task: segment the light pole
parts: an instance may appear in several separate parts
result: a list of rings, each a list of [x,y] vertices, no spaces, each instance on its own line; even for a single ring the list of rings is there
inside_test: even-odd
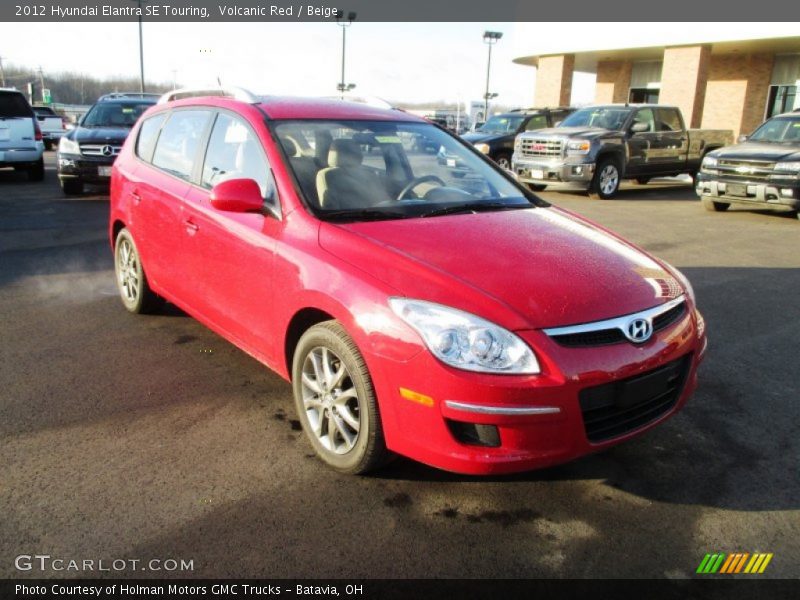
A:
[[[488,31],[488,30],[483,33],[483,40],[488,46],[488,57],[487,66],[486,85],[484,97],[484,122],[488,121],[488,106],[490,98],[495,98],[497,94],[490,95],[489,88],[491,62],[492,46],[498,42],[502,38],[503,34],[502,32]]]
[[[355,88],[355,84],[345,84],[345,64],[346,42],[346,30],[356,18],[356,12],[349,12],[345,20],[343,11],[339,10],[336,14],[336,21],[338,25],[342,27],[342,48],[341,71],[341,80],[336,89],[341,92],[341,99],[344,99],[344,93]]]
[[[145,90],[144,63],[143,54],[143,30],[142,25],[143,5],[149,0],[130,0],[138,4],[138,19],[139,41],[139,51],[140,73],[140,92],[144,94]]]

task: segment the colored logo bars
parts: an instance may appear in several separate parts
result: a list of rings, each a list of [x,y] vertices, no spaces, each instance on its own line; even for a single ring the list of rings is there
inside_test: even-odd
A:
[[[731,554],[719,553],[713,554],[706,554],[695,572],[701,574],[734,574],[738,573],[755,574],[762,574],[773,557],[773,553],[733,553]]]

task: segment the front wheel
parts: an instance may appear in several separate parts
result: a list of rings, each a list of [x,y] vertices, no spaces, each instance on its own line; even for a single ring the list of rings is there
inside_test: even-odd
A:
[[[388,458],[373,385],[364,359],[353,341],[337,321],[326,321],[310,328],[300,339],[293,357],[292,380],[296,409],[304,430],[317,455],[332,468],[343,473],[362,474],[381,466]]]
[[[589,196],[593,198],[609,199],[615,196],[619,188],[621,178],[620,169],[616,160],[612,158],[601,159],[598,165],[590,185],[589,192]]]
[[[138,314],[153,312],[163,304],[163,300],[150,289],[138,251],[137,247],[129,231],[124,227],[117,236],[115,247],[115,270],[117,285],[123,305],[128,311]]]
[[[708,198],[702,198],[701,202],[705,210],[712,212],[722,212],[726,211],[730,207],[730,203],[720,202],[714,201]]]
[[[501,168],[505,170],[511,170],[511,160],[509,154],[500,154],[496,155],[494,159],[497,165]]]

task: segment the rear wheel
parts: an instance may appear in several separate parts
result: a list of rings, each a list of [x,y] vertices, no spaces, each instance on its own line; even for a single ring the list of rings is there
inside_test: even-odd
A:
[[[45,170],[43,158],[40,158],[38,162],[34,166],[30,167],[27,171],[29,181],[42,181],[45,176]]]
[[[505,170],[511,170],[511,157],[507,154],[502,153],[497,155],[494,159],[498,166]]]
[[[619,188],[621,177],[618,162],[613,158],[606,158],[600,160],[589,188],[589,196],[593,198],[609,199],[615,196]]]
[[[69,196],[82,194],[84,190],[84,185],[82,181],[77,179],[68,179],[64,180],[61,180],[61,187],[64,194]]]
[[[117,235],[115,247],[115,269],[117,285],[123,305],[132,313],[141,314],[153,312],[163,304],[163,300],[150,289],[136,245],[128,229],[124,228]]]
[[[730,207],[730,203],[720,202],[715,201],[708,198],[702,198],[701,201],[703,206],[707,211],[716,212],[722,212],[726,211]]]
[[[645,185],[648,184],[651,179],[652,178],[646,177],[636,177],[636,182],[641,185]]]
[[[377,400],[366,364],[356,345],[337,321],[326,321],[310,328],[299,340],[293,359],[292,379],[296,409],[304,430],[318,456],[332,468],[343,473],[362,474],[381,466],[388,457],[378,410]]]
[[[50,151],[51,150],[53,146],[53,142],[48,140],[47,140],[45,141],[44,142],[44,147],[46,151]]]

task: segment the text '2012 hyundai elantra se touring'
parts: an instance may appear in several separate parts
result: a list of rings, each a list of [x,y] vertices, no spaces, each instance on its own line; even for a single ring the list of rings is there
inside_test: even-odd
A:
[[[110,228],[118,285],[125,308],[137,314],[153,310],[167,299],[290,381],[299,418],[319,458],[340,472],[361,473],[379,467],[393,452],[442,469],[471,474],[511,472],[557,464],[602,449],[642,433],[680,410],[696,385],[696,372],[706,348],[705,328],[690,285],[679,271],[589,221],[545,203],[465,143],[431,123],[404,112],[342,101],[256,96],[242,89],[171,92],[140,118],[112,168]],[[441,164],[417,139],[431,139],[455,160]]]

